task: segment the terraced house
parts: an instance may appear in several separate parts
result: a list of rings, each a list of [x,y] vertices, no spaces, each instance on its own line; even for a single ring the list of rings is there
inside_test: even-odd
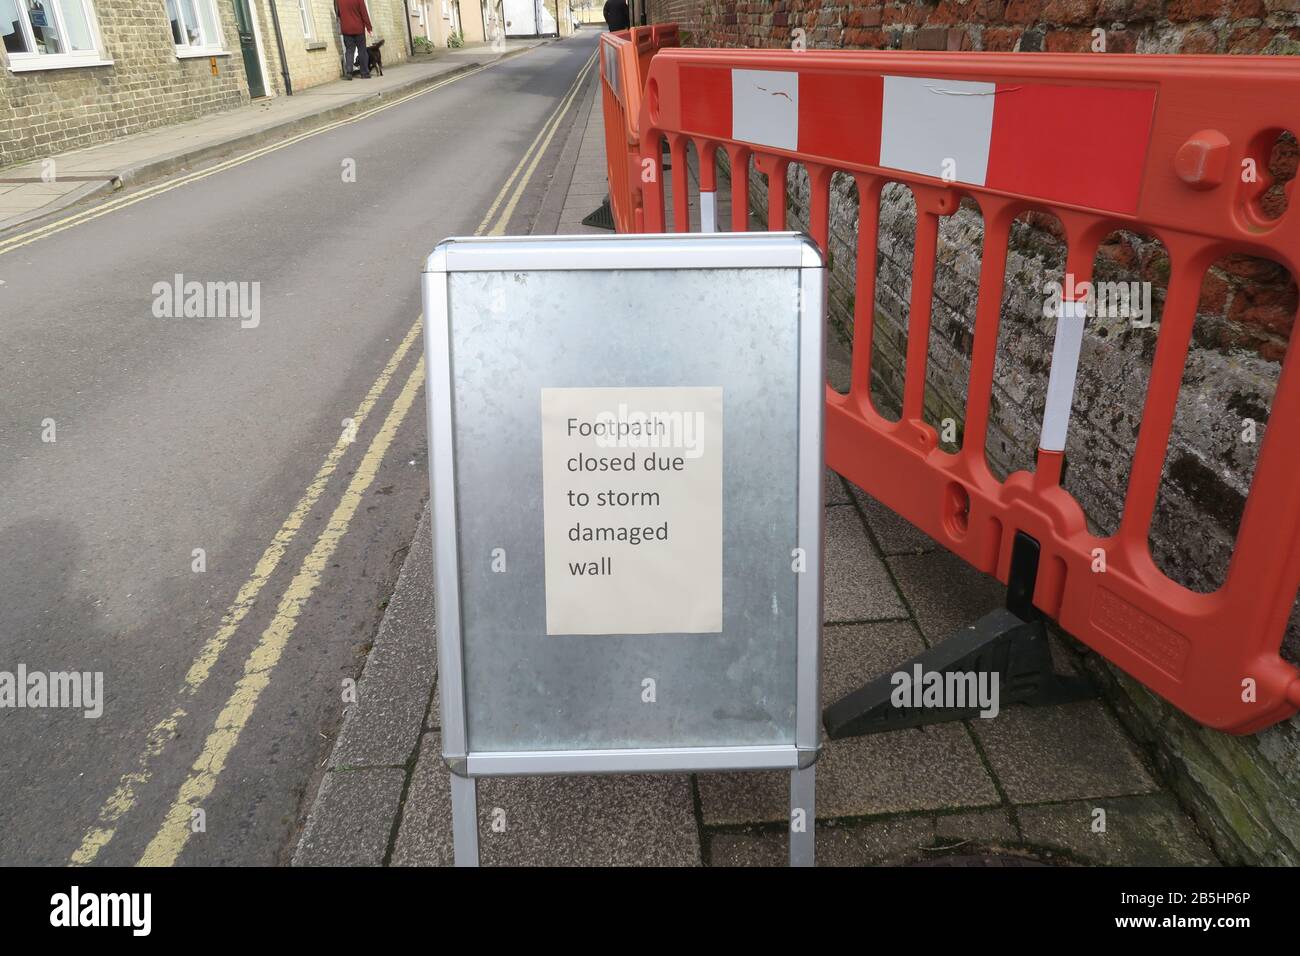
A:
[[[341,45],[332,0],[0,0],[0,38],[4,39],[0,75],[0,168],[249,103],[252,99],[293,93],[341,76]],[[406,60],[410,47],[404,0],[368,0],[376,36],[384,38],[385,64]]]

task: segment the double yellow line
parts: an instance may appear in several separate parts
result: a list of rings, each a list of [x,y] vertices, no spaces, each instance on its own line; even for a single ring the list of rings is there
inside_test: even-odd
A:
[[[174,865],[193,831],[192,822],[203,800],[212,793],[229,756],[251,718],[303,610],[319,584],[325,567],[347,530],[396,433],[412,406],[424,378],[424,360],[422,356],[409,374],[326,525],[283,594],[273,618],[244,662],[243,674],[227,700],[160,827],[140,858],[139,865]],[[354,426],[340,437],[227,610],[216,633],[205,644],[194,661],[177,696],[183,701],[194,696],[210,676],[214,665],[287,552],[313,507],[317,504],[356,432],[373,410],[421,332],[419,319],[410,327],[353,415]],[[124,775],[99,812],[97,823],[87,830],[70,863],[91,864],[114,837],[119,820],[137,804],[137,790],[151,779],[152,765],[171,742],[187,710],[180,704],[150,731],[133,770]],[[583,87],[595,57],[594,53],[584,64],[564,98],[540,130],[497,195],[474,234],[502,235],[542,158]]]

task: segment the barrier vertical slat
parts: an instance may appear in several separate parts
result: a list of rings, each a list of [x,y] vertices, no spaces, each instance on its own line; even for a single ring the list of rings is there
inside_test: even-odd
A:
[[[748,171],[751,151],[743,147],[728,145],[727,150],[731,166],[731,230],[735,232],[744,232],[748,230],[749,188]]]
[[[850,379],[850,394],[861,410],[871,409],[870,384],[875,312],[875,292],[878,236],[879,193],[884,181],[877,177],[856,173],[855,178],[859,199],[855,286],[854,319]]]
[[[833,170],[821,165],[809,164],[807,168],[810,184],[810,204],[809,225],[810,233],[822,251],[824,256],[829,256],[829,193]]]
[[[907,333],[907,345],[902,420],[919,422],[923,416],[930,332],[933,285],[937,239],[938,217],[923,210],[918,202],[916,233],[913,260],[913,273]]]
[[[987,470],[985,450],[1001,314],[1007,254],[1015,211],[1012,205],[1004,202],[990,201],[983,205],[984,229],[980,279],[975,319],[968,390],[969,394],[963,440],[962,455],[969,467]]]
[[[689,208],[689,172],[687,168],[686,137],[674,134],[668,137],[671,157],[673,181],[673,210],[674,214],[673,231],[683,233],[690,232]]]
[[[665,231],[665,208],[662,164],[658,163],[652,169],[653,174],[649,180],[642,183],[644,226],[646,231],[656,233]],[[641,144],[649,156],[662,156],[662,135],[652,132],[645,135]]]
[[[1196,315],[1200,289],[1192,263],[1209,259],[1208,255],[1198,253],[1199,243],[1193,243],[1174,235],[1166,239],[1171,272],[1135,450],[1130,469],[1130,480],[1118,533],[1136,553],[1146,554],[1149,529],[1154,512]]]

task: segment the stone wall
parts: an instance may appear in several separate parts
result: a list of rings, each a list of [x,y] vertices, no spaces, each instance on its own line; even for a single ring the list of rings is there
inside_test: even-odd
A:
[[[1300,0],[940,0],[936,2],[725,2],[721,0],[650,0],[653,21],[678,20],[693,46],[788,47],[800,29],[809,47],[1089,51],[1100,28],[1109,52],[1300,53]],[[1197,591],[1213,590],[1223,580],[1297,310],[1297,281],[1276,263],[1239,256],[1222,259],[1206,275],[1151,537],[1155,560],[1172,578]],[[1226,860],[1300,864],[1300,718],[1251,738],[1234,738],[1200,728],[1131,680],[1101,664],[1092,669],[1110,688],[1119,713],[1174,783]],[[1092,320],[1086,335],[1068,444],[1064,485],[1081,503],[1096,534],[1118,528],[1170,266],[1158,241],[1119,230],[1101,246],[1095,266],[1097,279],[1152,284],[1153,328],[1134,328],[1128,319]],[[1055,324],[1043,318],[1044,282],[1063,279],[1065,248],[1059,225],[1048,213],[1030,213],[1017,223],[1010,238],[986,460],[996,475],[1033,468]],[[830,254],[830,321],[841,354],[850,350],[855,314],[874,316],[873,399],[881,413],[897,418],[901,404],[916,215],[911,193],[901,184],[888,185],[881,198],[877,258],[877,301],[869,309],[854,301],[859,196],[851,176],[837,174],[832,184]],[[924,418],[939,430],[947,418],[957,427],[949,451],[960,447],[984,226],[975,201],[965,200],[956,214],[940,221]],[[806,226],[809,189],[805,171],[793,164],[787,177],[789,223],[796,229]],[[1294,137],[1282,137],[1268,156],[1269,170],[1279,182],[1294,177],[1297,151]],[[760,216],[768,203],[765,178],[751,168],[751,206]],[[1298,613],[1284,645],[1284,657],[1300,662]],[[1274,215],[1286,205],[1279,186],[1265,200]]]

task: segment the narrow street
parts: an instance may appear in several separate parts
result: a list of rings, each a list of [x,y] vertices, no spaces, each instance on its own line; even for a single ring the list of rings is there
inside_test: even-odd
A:
[[[592,82],[593,30],[465,74],[404,102],[185,183],[117,208],[26,244],[0,244],[0,487],[0,671],[103,672],[102,716],[90,719],[71,707],[7,711],[0,731],[0,864],[274,864],[286,862],[399,567],[428,492],[418,276],[422,260],[443,237],[484,231],[527,232],[574,111],[575,80]],[[203,317],[185,317],[190,282],[207,290]],[[210,309],[214,284],[229,284],[231,307],[220,316]]]

